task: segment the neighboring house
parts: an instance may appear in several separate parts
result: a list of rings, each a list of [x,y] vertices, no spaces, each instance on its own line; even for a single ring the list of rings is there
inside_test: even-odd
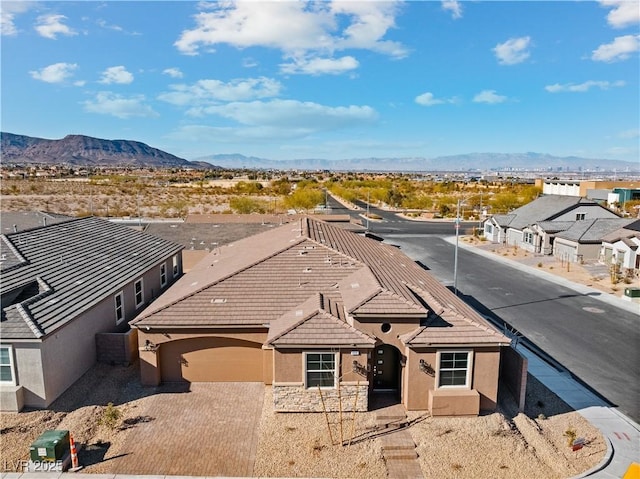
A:
[[[254,381],[272,385],[275,411],[307,411],[367,409],[371,395],[384,391],[396,391],[401,402],[410,410],[430,410],[433,415],[474,415],[497,408],[501,348],[511,343],[480,315],[397,248],[309,217],[215,249],[130,324],[138,330],[142,384],[151,385],[176,381]]]
[[[553,244],[556,234],[565,231],[575,224],[575,221],[541,221],[528,228],[535,234],[537,238],[535,253],[540,253],[546,255],[551,255],[553,252]]]
[[[490,218],[484,223],[484,236],[494,242],[502,242],[510,246],[516,246],[528,251],[539,253],[543,251],[543,241],[534,226],[538,222],[559,221],[563,222],[587,220],[599,218],[619,218],[619,216],[596,202],[579,197],[571,196],[550,195],[541,197],[511,212],[507,215],[497,215]]]
[[[108,332],[127,331],[129,321],[182,274],[181,246],[99,218],[86,217],[1,235],[0,244],[2,283],[0,289],[2,307],[0,327],[0,397],[2,410],[19,410],[24,406],[47,407],[96,362],[96,334]]]
[[[599,259],[606,265],[618,265],[621,274],[626,276],[631,275],[637,275],[640,270],[640,220],[632,220],[629,224],[604,236],[602,242]]]
[[[603,237],[612,232],[621,229],[635,220],[618,218],[614,219],[608,219],[600,218],[598,219],[576,221],[569,228],[554,235],[553,255],[560,260],[581,263],[587,261],[593,261],[599,259]]]

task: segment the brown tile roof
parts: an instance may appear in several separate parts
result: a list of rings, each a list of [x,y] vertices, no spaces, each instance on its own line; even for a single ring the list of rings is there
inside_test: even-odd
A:
[[[508,339],[495,331],[486,320],[398,249],[311,218],[303,218],[296,222],[285,225],[220,248],[207,256],[137,319],[131,323],[135,326],[181,327],[270,326],[270,339],[304,319],[316,318],[306,326],[298,325],[308,334],[307,328],[337,327],[334,319],[343,323],[340,328],[348,326],[343,317],[345,311],[355,317],[391,315],[425,321],[430,313],[453,319],[450,331],[457,341],[492,342],[509,343]],[[430,336],[431,331],[412,338],[414,342]],[[343,331],[331,333],[336,341],[341,340]],[[316,344],[325,344],[326,339],[315,335]],[[312,335],[305,338],[312,344]],[[291,332],[290,339],[299,333]]]
[[[428,320],[426,326],[421,326],[412,332],[402,336],[400,338],[405,344],[413,346],[429,346],[465,344],[501,344],[506,345],[511,342],[508,338],[491,327],[471,320],[453,312],[449,311],[441,315],[435,315]]]
[[[279,347],[314,346],[338,346],[371,347],[375,346],[375,339],[363,332],[347,324],[345,320],[333,314],[328,310],[332,307],[339,309],[339,304],[325,297],[321,294],[317,294],[298,307],[284,315],[275,322],[269,331],[267,343]]]

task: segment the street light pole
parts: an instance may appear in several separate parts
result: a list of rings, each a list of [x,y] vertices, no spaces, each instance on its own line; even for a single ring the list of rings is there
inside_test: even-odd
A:
[[[368,189],[367,202],[367,210],[366,215],[367,219],[366,226],[366,230],[368,233],[369,229],[369,208],[370,196],[370,192]]]
[[[453,276],[454,294],[458,296],[457,283],[458,254],[459,233],[460,223],[460,198],[457,201],[457,208],[455,224],[455,241],[454,264],[454,278]]]

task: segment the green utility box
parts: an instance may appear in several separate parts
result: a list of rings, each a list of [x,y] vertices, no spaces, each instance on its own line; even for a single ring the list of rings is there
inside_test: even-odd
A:
[[[44,432],[30,447],[30,459],[34,462],[54,462],[63,459],[65,455],[70,452],[70,436],[68,430],[50,430]]]
[[[632,298],[640,298],[640,287],[626,287],[624,291],[624,295],[627,297]]]

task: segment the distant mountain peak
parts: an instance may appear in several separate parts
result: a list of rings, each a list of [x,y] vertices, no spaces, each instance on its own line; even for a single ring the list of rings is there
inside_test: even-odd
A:
[[[70,134],[59,140],[55,140],[31,137],[10,133],[0,132],[3,163],[32,164],[66,164],[82,166],[120,166],[168,168],[173,167],[183,167],[204,168],[202,164],[191,162],[138,141],[126,140],[108,140],[77,134]]]

